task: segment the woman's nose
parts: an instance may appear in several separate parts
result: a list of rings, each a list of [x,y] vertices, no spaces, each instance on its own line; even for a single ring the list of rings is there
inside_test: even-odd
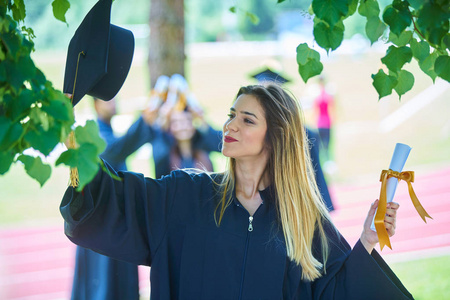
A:
[[[225,128],[232,131],[236,131],[237,129],[237,128],[236,124],[235,119],[232,119],[230,120],[226,123]]]

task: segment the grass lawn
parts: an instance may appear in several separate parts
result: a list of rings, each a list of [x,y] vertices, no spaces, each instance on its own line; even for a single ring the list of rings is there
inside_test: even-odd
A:
[[[439,300],[450,299],[450,255],[448,256],[436,257],[406,262],[391,264],[391,267],[416,300]]]

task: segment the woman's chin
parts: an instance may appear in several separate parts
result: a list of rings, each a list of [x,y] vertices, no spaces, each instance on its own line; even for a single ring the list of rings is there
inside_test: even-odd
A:
[[[229,151],[225,150],[227,149],[222,148],[222,152],[221,150],[223,156],[230,158],[232,158],[232,155],[230,155]]]

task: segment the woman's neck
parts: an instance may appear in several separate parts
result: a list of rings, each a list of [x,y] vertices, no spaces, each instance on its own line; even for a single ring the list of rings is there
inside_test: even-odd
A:
[[[178,148],[180,152],[181,157],[186,158],[190,158],[193,156],[192,149],[192,145],[190,140],[185,140],[181,141],[177,141],[178,143]]]
[[[243,197],[248,200],[259,198],[259,191],[264,189],[270,184],[270,180],[267,172],[266,171],[266,163],[259,162],[253,161],[245,161],[237,160],[235,165],[236,185],[236,191],[237,195]]]

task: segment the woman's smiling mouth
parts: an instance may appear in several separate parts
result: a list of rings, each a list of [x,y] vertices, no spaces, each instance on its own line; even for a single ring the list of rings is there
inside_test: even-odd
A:
[[[224,138],[224,142],[228,143],[237,142],[237,140],[229,136],[225,136]]]

